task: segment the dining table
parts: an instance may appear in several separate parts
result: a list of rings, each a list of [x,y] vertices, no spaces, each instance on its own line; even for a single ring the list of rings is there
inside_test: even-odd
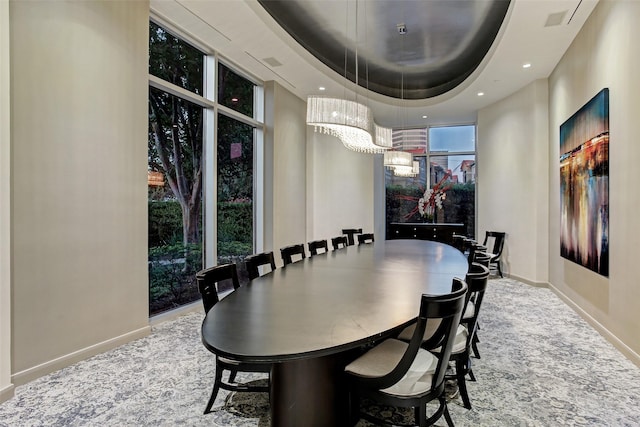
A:
[[[225,297],[208,312],[202,324],[201,335],[205,347],[216,355],[242,361],[270,364],[270,406],[271,426],[342,426],[350,423],[347,385],[343,373],[344,366],[365,349],[394,334],[414,321],[418,313],[422,294],[441,294],[450,292],[453,277],[465,278],[469,263],[462,252],[444,243],[412,239],[408,240],[389,240],[351,246],[306,258],[259,277],[240,287]]]

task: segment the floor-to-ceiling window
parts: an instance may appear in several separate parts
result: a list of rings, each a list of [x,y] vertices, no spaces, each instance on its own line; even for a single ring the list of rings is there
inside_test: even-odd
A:
[[[411,152],[415,161],[419,162],[419,171],[416,176],[408,177],[396,176],[391,168],[386,170],[386,218],[387,224],[394,222],[415,222],[464,223],[465,233],[470,236],[475,236],[475,188],[476,178],[475,149],[476,125],[458,125],[423,128],[419,129],[402,129],[394,130],[394,150]],[[418,206],[419,199],[424,198],[427,188],[444,195],[434,207],[433,214],[421,211]]]
[[[205,266],[217,262],[239,262],[253,251],[254,233],[254,151],[256,128],[260,123],[256,117],[256,93],[259,89],[255,83],[221,62],[215,55],[197,48],[156,23],[150,22],[149,72],[150,76],[149,103],[148,175],[149,193],[149,275],[150,315],[157,314],[200,299],[194,274]]]

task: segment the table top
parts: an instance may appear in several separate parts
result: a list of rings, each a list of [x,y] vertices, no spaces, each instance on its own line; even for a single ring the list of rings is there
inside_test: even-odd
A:
[[[245,361],[264,362],[278,362],[330,355],[356,347],[384,336],[410,322],[417,316],[422,293],[439,294],[450,292],[453,277],[464,278],[469,264],[463,254],[453,247],[437,242],[417,240],[390,240],[349,247],[304,259],[253,280],[248,285],[242,286],[224,298],[209,311],[202,324],[202,339],[205,347],[219,355]]]

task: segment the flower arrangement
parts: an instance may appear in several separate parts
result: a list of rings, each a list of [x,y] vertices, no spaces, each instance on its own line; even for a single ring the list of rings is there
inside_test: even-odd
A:
[[[436,208],[438,209],[442,209],[442,203],[446,198],[446,194],[442,189],[435,190],[432,188],[426,190],[422,198],[418,199],[418,210],[421,216],[431,219],[434,217],[435,212]]]
[[[452,185],[450,180],[451,176],[451,171],[448,171],[437,184],[430,188],[425,190],[422,197],[404,196],[398,197],[402,200],[417,201],[417,204],[415,208],[405,216],[406,220],[412,217],[417,213],[428,221],[433,221],[435,217],[436,209],[443,209],[443,201],[446,200],[446,192]]]
[[[424,192],[423,197],[419,199],[417,208],[419,213],[428,220],[432,221],[435,217],[436,209],[442,209],[443,205],[442,204],[446,197],[446,192],[452,185],[450,181],[451,171],[448,171],[438,183]]]

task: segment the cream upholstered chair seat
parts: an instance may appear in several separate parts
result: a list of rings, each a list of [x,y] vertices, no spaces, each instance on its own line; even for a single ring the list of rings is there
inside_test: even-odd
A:
[[[449,427],[453,427],[453,422],[448,411],[444,390],[444,380],[457,328],[463,311],[467,289],[466,283],[458,278],[453,278],[451,293],[440,295],[422,295],[419,314],[413,324],[413,333],[408,343],[394,338],[387,339],[369,350],[346,366],[345,374],[350,394],[350,424],[355,424],[360,417],[377,424],[381,422],[376,416],[360,409],[360,399],[365,398],[384,405],[414,409],[414,424],[422,427],[433,424],[443,415]],[[435,354],[422,347],[425,343],[423,339],[426,330],[430,337],[427,342],[430,347],[441,347],[440,353]],[[428,415],[427,402],[438,401],[438,407]]]
[[[408,343],[394,339],[387,339],[377,346],[346,366],[345,371],[350,374],[368,378],[382,376],[388,374],[392,368],[397,365],[407,349]],[[429,391],[432,386],[433,376],[436,370],[438,359],[432,353],[420,348],[413,362],[405,375],[395,384],[379,391],[390,395],[403,396],[411,396]]]

